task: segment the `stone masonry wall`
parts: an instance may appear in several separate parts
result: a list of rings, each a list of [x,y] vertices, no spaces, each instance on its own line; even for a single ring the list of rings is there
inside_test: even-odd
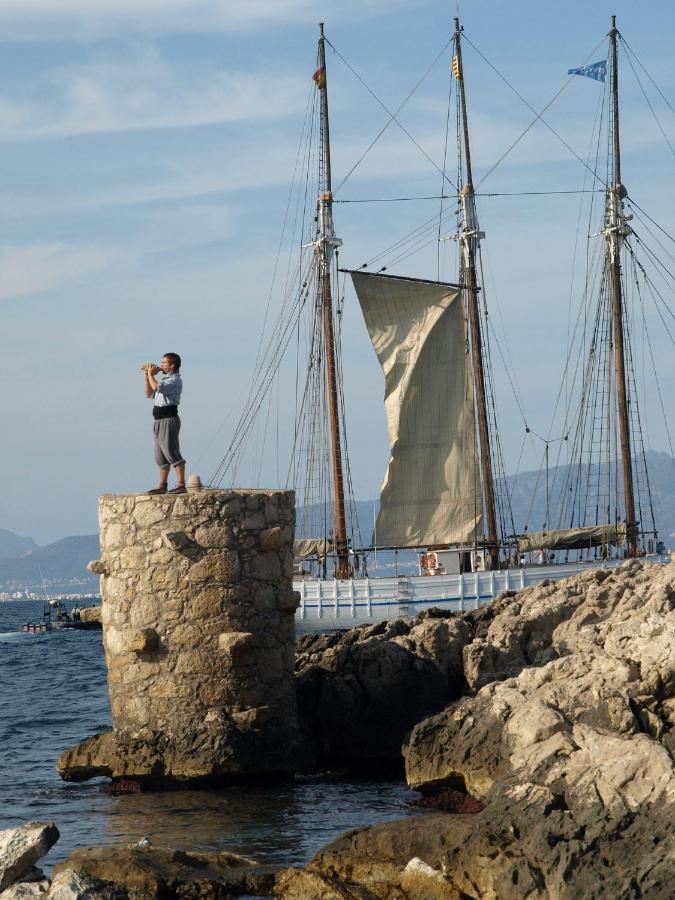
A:
[[[94,568],[101,573],[102,623],[114,730],[144,742],[163,758],[163,772],[181,777],[293,771],[297,724],[294,682],[294,613],[298,602],[292,588],[292,552],[294,533],[294,494],[287,491],[241,490],[206,490],[182,495],[104,495],[99,502],[101,558]],[[127,776],[135,774],[131,763],[122,767]]]

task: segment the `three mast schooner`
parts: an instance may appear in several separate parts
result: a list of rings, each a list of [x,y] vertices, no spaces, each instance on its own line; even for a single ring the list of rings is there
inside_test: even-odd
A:
[[[583,453],[586,430],[600,427],[607,442],[617,430],[621,475],[614,474],[611,490],[623,492],[622,503],[595,503],[594,521],[589,521],[592,503],[582,498],[582,464],[569,466],[556,528],[516,535],[503,468],[491,374],[486,371],[486,306],[478,261],[484,236],[479,226],[472,169],[460,23],[455,19],[452,70],[457,83],[459,165],[457,182],[459,269],[458,284],[367,271],[338,269],[339,241],[334,230],[325,27],[321,24],[314,81],[318,97],[318,194],[313,235],[304,245],[312,254],[298,269],[299,289],[293,311],[293,327],[297,327],[302,308],[310,307],[309,360],[299,413],[320,416],[321,424],[296,427],[296,450],[305,440],[305,480],[332,496],[319,510],[325,528],[301,530],[318,510],[307,491],[300,497],[297,587],[301,595],[300,628],[335,627],[415,613],[433,605],[459,609],[489,601],[501,590],[523,587],[546,578],[564,578],[584,566],[616,564],[654,549],[657,529],[643,526],[636,511],[634,436],[637,398],[632,379],[621,256],[631,230],[624,204],[627,194],[621,180],[617,44],[619,34],[613,16],[609,49],[611,160],[605,186],[603,295],[586,375],[603,366],[604,377],[613,387],[614,402],[605,397],[601,416],[592,416],[584,399],[577,423],[565,422],[574,444]],[[338,281],[340,271],[350,274],[385,382],[384,402],[390,450],[372,547],[349,537],[348,519],[354,510],[347,444],[340,347],[342,301]],[[370,578],[364,559],[374,548],[418,550],[420,561],[419,575]],[[246,411],[237,430],[236,440],[211,483],[220,483],[241,454],[243,437],[250,428],[251,413]],[[545,564],[547,551],[561,551],[565,558],[554,565],[529,566],[533,550]],[[258,367],[251,396],[268,390],[268,368]],[[596,471],[598,498],[600,469],[588,460],[585,471]],[[287,345],[289,329],[279,329]],[[612,470],[605,450],[605,471]]]

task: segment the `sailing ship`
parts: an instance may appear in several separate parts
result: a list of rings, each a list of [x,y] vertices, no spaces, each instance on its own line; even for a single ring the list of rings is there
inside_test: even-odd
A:
[[[311,311],[306,336],[309,360],[300,399],[292,476],[303,475],[305,487],[299,494],[295,587],[299,594],[298,630],[322,630],[415,615],[433,606],[460,612],[489,602],[501,592],[574,575],[582,568],[615,566],[634,556],[666,561],[654,524],[638,516],[635,497],[639,487],[650,491],[643,458],[634,449],[641,439],[623,293],[622,253],[631,235],[621,175],[617,45],[619,34],[613,17],[609,38],[609,95],[610,167],[604,186],[602,296],[582,390],[594,379],[604,388],[600,411],[583,401],[576,424],[566,421],[566,428],[586,462],[568,466],[556,527],[547,519],[542,530],[516,534],[504,472],[485,322],[487,312],[479,265],[482,239],[474,187],[462,51],[462,28],[456,18],[451,67],[456,84],[459,162],[456,191],[459,264],[457,283],[393,275],[385,271],[341,270],[338,259],[341,242],[335,234],[325,37],[321,24],[315,73],[318,191],[313,227],[284,312],[290,324],[280,322],[270,337],[270,353],[260,355],[249,400],[228,453],[211,483],[219,484],[237,468],[260,398],[269,394],[272,373],[304,309]],[[349,521],[355,519],[346,435],[341,362],[341,274],[350,276],[385,383],[385,410],[390,450],[373,540],[368,542],[349,534]],[[367,566],[374,551],[416,551],[417,572],[372,577]],[[599,449],[602,460],[593,463],[588,444]]]

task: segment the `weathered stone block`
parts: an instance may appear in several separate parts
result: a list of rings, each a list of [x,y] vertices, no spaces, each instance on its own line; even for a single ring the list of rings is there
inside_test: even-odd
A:
[[[232,529],[224,525],[202,525],[196,528],[195,533],[195,541],[203,547],[211,549],[226,548],[231,547],[234,543],[234,535]]]
[[[276,526],[273,528],[267,529],[261,533],[259,540],[260,549],[264,551],[272,550],[277,551],[289,545],[292,538],[292,532],[290,528]]]
[[[250,573],[256,578],[263,581],[268,581],[277,584],[280,582],[282,574],[281,562],[277,553],[272,551],[260,553],[251,560]]]
[[[119,554],[120,566],[123,569],[141,569],[145,568],[147,555],[144,547],[135,546],[124,547]]]
[[[265,528],[266,522],[266,518],[262,512],[254,512],[244,518],[242,522],[242,528],[247,530],[258,531]]]
[[[254,646],[254,637],[251,633],[245,632],[231,632],[219,634],[218,643],[220,651],[231,656],[247,650],[251,650]]]
[[[159,638],[155,630],[151,628],[132,630],[125,633],[125,641],[127,649],[131,652],[138,653],[146,653],[151,652],[157,648],[159,642]]]
[[[240,572],[240,564],[236,550],[225,550],[217,552],[210,552],[191,567],[188,574],[189,579],[194,582],[210,580],[214,580],[226,584],[234,582],[238,579]]]
[[[166,511],[161,503],[157,503],[154,498],[149,498],[149,502],[138,502],[135,507],[132,518],[136,525],[142,528],[147,528],[166,520]]]
[[[294,613],[299,608],[301,601],[300,592],[291,590],[291,591],[280,593],[278,600],[278,606],[279,610],[290,613]]]
[[[141,628],[153,625],[159,620],[161,611],[160,603],[157,596],[147,595],[137,597],[131,607],[128,619],[130,624],[135,628]]]

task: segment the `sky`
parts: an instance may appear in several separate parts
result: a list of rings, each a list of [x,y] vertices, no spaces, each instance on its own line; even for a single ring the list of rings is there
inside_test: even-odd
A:
[[[441,54],[398,118],[424,149],[424,155],[394,123],[335,195],[340,200],[439,194],[438,164],[442,162],[451,53],[446,46],[458,7],[465,30],[464,58],[477,183],[534,118],[494,68],[540,111],[567,81],[567,68],[604,57],[610,16],[669,102],[675,106],[675,71],[672,60],[675,8],[670,2],[533,2],[390,0],[323,2],[300,0],[0,0],[0,292],[4,428],[0,448],[4,472],[0,526],[44,542],[97,530],[97,497],[104,493],[146,490],[155,483],[149,402],[144,398],[140,364],[173,350],[183,356],[182,448],[190,471],[208,481],[226,450],[253,365],[272,279],[282,221],[316,58],[317,22],[323,20],[333,47],[328,53],[334,181],[340,182],[389,119],[344,61],[390,109],[397,107]],[[512,378],[495,369],[507,471],[537,467],[542,443],[524,437],[524,422],[509,383],[514,382],[527,425],[546,435],[564,363],[579,198],[577,194],[479,198],[489,307]],[[660,131],[675,145],[675,115],[650,87],[654,119],[629,71],[622,70],[623,179],[631,195],[668,233],[675,233],[672,193],[675,156]],[[345,300],[345,388],[355,494],[359,500],[376,496],[388,458],[380,373],[352,293]],[[585,168],[541,123],[533,127],[481,186],[485,193],[574,190],[584,187]],[[404,203],[335,203],[335,221],[344,265],[357,266],[439,210],[429,200]],[[596,82],[576,77],[544,117],[579,155],[586,155],[599,92]],[[654,347],[667,414],[672,416],[675,387],[672,346],[655,324]],[[648,370],[645,410],[649,448],[670,449]],[[389,271],[423,277],[435,276],[435,246]],[[290,431],[293,404],[284,397],[276,427]],[[449,277],[455,243],[445,241],[442,277]],[[276,487],[276,464],[261,472],[261,484]]]

